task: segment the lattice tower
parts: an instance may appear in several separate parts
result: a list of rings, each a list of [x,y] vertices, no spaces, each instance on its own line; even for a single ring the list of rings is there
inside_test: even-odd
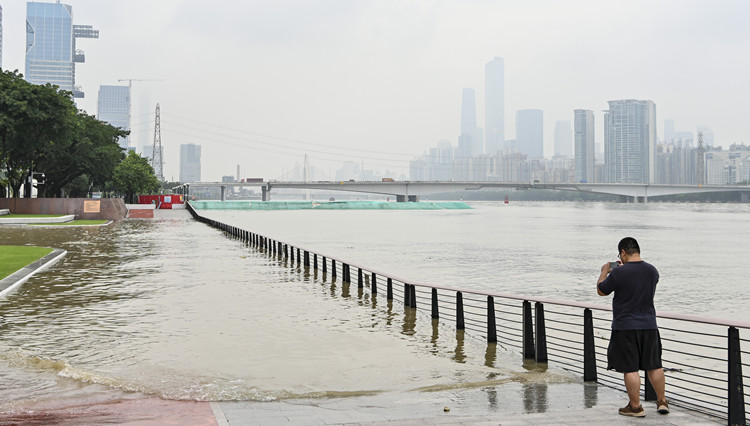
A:
[[[162,145],[160,130],[160,106],[157,102],[155,113],[155,126],[153,147],[151,160],[151,164],[157,177],[160,181],[164,181],[163,170]]]

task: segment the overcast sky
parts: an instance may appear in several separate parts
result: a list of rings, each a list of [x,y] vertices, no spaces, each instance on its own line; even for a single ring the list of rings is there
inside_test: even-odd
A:
[[[117,79],[159,79],[160,81],[133,81],[133,145],[153,143],[155,103],[161,106],[161,137],[165,152],[165,177],[178,179],[180,143],[202,144],[202,181],[219,180],[222,175],[235,175],[240,164],[243,176],[279,178],[304,162],[304,154],[329,179],[345,160],[355,161],[370,169],[407,173],[408,161],[445,138],[457,145],[462,88],[476,89],[478,126],[484,127],[484,65],[496,55],[505,59],[505,103],[506,139],[515,138],[515,111],[534,107],[544,111],[545,156],[552,156],[555,121],[572,120],[574,108],[595,110],[598,143],[602,143],[603,111],[613,99],[651,99],[656,105],[659,138],[663,135],[664,119],[674,118],[676,129],[694,131],[699,124],[712,128],[717,145],[747,142],[750,89],[750,1],[645,1],[357,0],[261,0],[251,1],[159,0],[69,0],[76,25],[92,25],[101,32],[98,40],[80,39],[77,46],[86,52],[86,63],[76,65],[77,82],[87,94],[78,106],[95,115],[98,85],[128,84]],[[26,1],[0,0],[3,11],[3,68],[24,70]]]

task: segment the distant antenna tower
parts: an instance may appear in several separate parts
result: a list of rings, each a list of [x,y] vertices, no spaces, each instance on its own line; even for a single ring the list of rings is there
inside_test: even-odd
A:
[[[163,170],[162,145],[160,130],[160,106],[157,102],[155,113],[155,127],[153,147],[152,153],[151,164],[157,177],[160,181],[164,181]]]
[[[705,148],[703,142],[703,132],[699,130],[698,135],[698,148],[697,169],[698,185],[701,186],[705,185]]]

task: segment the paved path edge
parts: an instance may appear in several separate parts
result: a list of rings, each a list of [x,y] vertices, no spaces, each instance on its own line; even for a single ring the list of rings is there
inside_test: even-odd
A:
[[[53,265],[66,255],[68,251],[61,249],[53,248],[53,251],[49,254],[37,260],[0,280],[0,296],[3,296],[19,286],[25,282],[37,273],[45,270]]]

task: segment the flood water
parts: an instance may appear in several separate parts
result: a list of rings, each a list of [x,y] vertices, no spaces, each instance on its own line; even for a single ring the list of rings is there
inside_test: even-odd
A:
[[[433,325],[427,313],[414,318],[399,305],[304,271],[295,265],[258,252],[189,217],[185,211],[164,212],[160,220],[126,220],[110,226],[77,228],[7,226],[0,229],[0,244],[49,246],[69,251],[55,267],[37,275],[0,301],[0,410],[13,410],[33,402],[93,398],[112,392],[131,392],[180,400],[270,400],[282,398],[343,396],[405,390],[484,386],[520,379],[563,382],[581,380],[561,371],[536,372],[523,369],[519,353],[499,347],[491,354],[480,336],[459,335],[447,324]],[[595,295],[594,284],[602,263],[615,259],[617,240],[626,235],[640,240],[643,257],[658,267],[662,277],[657,292],[657,309],[750,321],[744,271],[745,245],[750,238],[750,205],[728,205],[557,203],[476,204],[473,210],[413,211],[201,211],[204,215],[282,241],[419,282],[609,304],[609,300]]]

